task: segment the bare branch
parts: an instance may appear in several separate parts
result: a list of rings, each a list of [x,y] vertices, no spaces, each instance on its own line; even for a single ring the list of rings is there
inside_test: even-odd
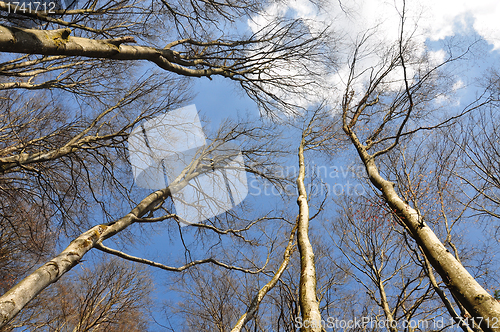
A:
[[[142,258],[137,257],[127,254],[115,249],[110,248],[105,246],[101,243],[96,243],[94,246],[95,248],[107,253],[120,257],[127,260],[136,262],[144,264],[165,270],[170,271],[177,272],[181,272],[194,266],[202,264],[210,263],[229,270],[233,270],[246,273],[252,274],[256,274],[262,272],[265,266],[260,269],[256,270],[252,270],[246,269],[239,267],[226,264],[218,261],[212,258],[203,259],[190,262],[180,267],[171,267],[166,265]]]

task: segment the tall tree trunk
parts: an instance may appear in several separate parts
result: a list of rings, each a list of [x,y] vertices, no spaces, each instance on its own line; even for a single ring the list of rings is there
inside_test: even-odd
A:
[[[378,287],[381,298],[381,302],[384,313],[386,317],[387,323],[388,328],[390,332],[398,332],[397,325],[397,321],[394,320],[393,313],[390,309],[388,300],[383,281],[382,280],[380,275],[377,277],[379,278],[378,283]]]
[[[53,30],[46,30],[19,28],[0,25],[0,52],[48,55],[82,56],[82,57],[121,60],[147,60],[161,68],[184,76],[207,77],[214,75],[220,75],[231,78],[235,74],[224,68],[215,68],[196,69],[196,64],[185,61],[179,57],[177,53],[167,48],[162,49],[145,46],[137,46],[125,45],[125,43],[136,43],[133,37],[100,40],[70,36],[72,30],[68,28]]]
[[[69,246],[58,255],[29,275],[0,297],[0,329],[16,316],[25,305],[39,294],[43,290],[73,268],[83,257],[87,252],[106,239],[125,229],[156,206],[170,195],[170,188],[166,188],[155,192],[149,195],[128,214],[114,222],[109,224],[98,225],[85,232],[72,241]]]
[[[297,202],[299,209],[297,236],[298,247],[300,255],[301,269],[299,292],[299,301],[302,318],[302,327],[301,331],[306,332],[319,332],[323,331],[321,324],[321,317],[319,309],[319,304],[316,294],[316,275],[313,249],[308,236],[309,224],[309,209],[306,189],[304,185],[305,173],[304,150],[305,142],[304,134],[299,148],[299,174],[296,181],[299,195]]]
[[[449,251],[425,222],[421,214],[401,199],[394,189],[394,183],[382,178],[375,163],[374,157],[367,152],[365,147],[348,125],[344,124],[343,128],[356,148],[361,159],[364,164],[370,180],[375,187],[382,192],[385,201],[407,227],[411,235],[422,249],[431,264],[439,274],[447,286],[453,294],[473,317],[479,318],[478,322],[484,331],[493,332],[500,332],[500,303],[493,298],[470,274],[464,267]]]
[[[263,299],[268,292],[275,286],[285,270],[286,270],[292,255],[294,246],[294,236],[298,226],[297,222],[290,234],[288,243],[286,248],[284,254],[283,260],[280,266],[274,275],[268,283],[262,287],[253,299],[247,310],[239,319],[231,331],[232,332],[241,332],[244,327],[250,320],[254,318],[258,311],[260,305]]]

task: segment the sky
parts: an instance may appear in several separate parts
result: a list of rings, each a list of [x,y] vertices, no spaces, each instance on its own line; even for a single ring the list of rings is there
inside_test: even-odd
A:
[[[349,73],[348,63],[352,53],[353,47],[368,30],[371,35],[364,45],[365,50],[382,50],[384,46],[393,45],[400,35],[401,15],[405,12],[405,36],[412,35],[415,49],[419,53],[427,52],[436,64],[444,60],[449,43],[460,41],[465,48],[474,41],[481,40],[475,45],[473,57],[481,57],[476,62],[491,64],[498,61],[500,50],[500,2],[491,0],[466,1],[432,0],[408,1],[394,0],[390,1],[378,0],[327,0],[322,2],[322,9],[307,0],[291,0],[289,1],[280,1],[268,6],[266,10],[246,21],[253,33],[269,24],[272,19],[278,16],[284,16],[304,19],[312,33],[330,27],[335,35],[342,36],[336,51],[340,68],[326,77],[324,77],[330,86],[342,87]],[[356,61],[359,71],[377,64],[379,57],[372,55]],[[329,91],[323,91],[316,101],[326,96],[334,103],[339,101],[340,96],[331,88]],[[456,77],[455,85],[456,89],[464,87],[467,78],[478,73],[461,71],[466,77]],[[308,106],[309,101],[303,103],[299,102],[302,106]]]
[[[496,63],[500,60],[500,2],[493,0],[466,1],[462,0],[453,1],[447,0],[406,1],[407,31],[412,33],[422,51],[429,51],[437,63],[445,58],[445,42],[453,38],[459,38],[465,42],[478,40],[485,45],[486,52],[473,55],[480,57],[473,65],[475,70],[471,72],[462,71],[464,77],[456,76],[455,89],[464,88],[468,78],[479,75],[478,71]],[[326,0],[324,10],[320,11],[317,6],[306,0],[278,1],[267,7],[265,11],[247,20],[246,24],[251,31],[256,32],[273,18],[279,15],[286,15],[307,20],[311,31],[318,31],[330,25],[336,33],[343,36],[344,50],[339,50],[340,62],[346,61],[351,54],[349,46],[356,42],[367,30],[373,29],[374,33],[370,39],[368,48],[383,44],[387,45],[394,42],[398,37],[400,25],[400,15],[403,9],[402,1],[366,0]],[[206,113],[214,127],[226,116],[233,116],[238,112],[242,113],[249,112],[254,114],[258,112],[255,104],[239,90],[235,83],[219,78],[212,81],[203,78],[196,81],[194,89],[198,96],[193,100],[201,114]],[[345,64],[334,74],[327,78],[330,84],[340,84],[349,71]],[[362,65],[367,66],[375,64],[376,58],[367,58]]]
[[[419,46],[431,51],[437,62],[443,60],[445,55],[443,42],[452,38],[460,38],[466,41],[481,39],[487,51],[479,61],[484,61],[483,69],[489,64],[493,64],[500,59],[500,2],[495,0],[479,0],[475,1],[455,0],[413,0],[406,3],[408,28],[419,42]],[[287,15],[308,20],[311,30],[319,30],[329,25],[348,42],[354,42],[369,29],[377,29],[370,42],[374,44],[394,42],[398,37],[402,7],[402,1],[366,0],[327,0],[323,11],[318,11],[317,7],[308,0],[278,1],[267,7],[266,11],[245,22],[254,33],[276,15]],[[196,81],[194,89],[198,96],[193,100],[201,114],[206,113],[212,121],[211,125],[216,127],[218,122],[227,115],[232,116],[237,112],[257,112],[255,104],[239,90],[235,83],[219,78],[212,81],[203,78]],[[465,78],[457,77],[455,88],[463,88]],[[346,73],[346,66],[338,71],[341,75]],[[339,77],[331,77],[333,84]],[[346,51],[346,56],[350,53]]]
[[[423,39],[438,40],[458,34],[467,33],[471,28],[475,31],[496,49],[500,49],[500,3],[495,0],[480,0],[476,1],[458,0],[424,0],[414,1],[405,1],[409,19],[413,21],[418,21],[418,33]],[[268,7],[266,13],[254,18],[254,22],[249,22],[250,27],[254,29],[265,21],[266,14],[271,16],[291,10],[298,17],[308,19],[319,19],[327,23],[333,22],[336,29],[343,31],[352,36],[379,25],[381,34],[384,38],[394,38],[398,32],[395,28],[399,23],[399,15],[403,8],[403,1],[365,0],[355,0],[351,1],[339,0],[329,0],[326,5],[327,13],[318,13],[317,6],[306,0],[292,0],[277,3]]]
[[[486,46],[486,54],[483,54],[485,63],[484,67],[476,66],[471,72],[462,72],[463,76],[457,74],[454,86],[458,89],[467,89],[470,78],[481,74],[485,67],[497,63],[500,58],[500,2],[496,0],[465,1],[461,0],[422,0],[408,2],[407,6],[409,26],[415,26],[413,32],[422,50],[431,50],[438,61],[444,58],[443,42],[457,36],[469,40],[481,38]],[[369,29],[377,29],[371,42],[373,46],[393,42],[398,37],[402,7],[401,1],[366,0],[343,1],[331,0],[327,5],[327,12],[318,12],[317,8],[305,0],[294,0],[290,1],[282,1],[268,7],[266,12],[247,21],[248,28],[255,31],[276,15],[288,15],[317,21],[309,24],[313,32],[331,24],[337,32],[345,36],[346,43],[355,42],[361,34]],[[193,101],[199,111],[201,119],[210,119],[204,125],[210,126],[212,130],[216,129],[221,121],[228,116],[235,118],[238,113],[246,113],[259,114],[256,105],[238,89],[236,83],[216,77],[212,81],[202,78],[194,82],[194,89],[197,94]],[[129,253],[139,255],[143,257],[166,262],[177,256],[175,247],[182,251],[180,244],[166,243],[163,233],[151,238],[147,248],[140,248]],[[332,84],[342,84],[342,75],[346,74],[347,67],[343,66],[334,76],[328,78]],[[155,314],[155,318],[161,323],[168,325],[162,319],[161,314]],[[377,59],[367,58],[364,65],[368,66]],[[161,271],[155,275],[163,275]],[[350,55],[346,51],[344,56]],[[163,299],[159,291],[159,298]],[[346,164],[340,164],[341,168]]]

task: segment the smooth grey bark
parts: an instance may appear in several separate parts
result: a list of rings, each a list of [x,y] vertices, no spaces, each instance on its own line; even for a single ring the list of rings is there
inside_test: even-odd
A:
[[[12,288],[0,298],[0,327],[2,327],[10,321],[26,304],[40,293],[45,288],[56,281],[65,273],[78,263],[85,253],[88,252],[102,235],[107,228],[107,225],[98,225],[89,230],[81,235],[76,239],[62,252],[57,256],[36,270]]]
[[[240,332],[243,328],[250,320],[254,318],[258,311],[260,304],[267,293],[276,285],[284,271],[285,271],[288,265],[292,255],[294,246],[294,236],[297,229],[298,224],[296,224],[290,234],[289,240],[284,254],[283,260],[277,271],[269,282],[263,286],[255,296],[252,301],[247,310],[238,320],[231,332]]]
[[[453,294],[473,317],[482,319],[479,326],[486,332],[500,332],[500,303],[493,298],[470,274],[447,249],[426,223],[420,213],[402,200],[394,189],[394,183],[383,178],[380,174],[375,162],[375,158],[367,152],[366,146],[362,144],[344,117],[343,130],[350,138],[365,166],[366,171],[371,182],[383,195],[385,201],[406,226],[410,234],[422,249],[428,260]]]
[[[84,233],[71,242],[69,246],[58,255],[29,275],[12,288],[0,298],[0,328],[7,324],[27,303],[37,296],[40,292],[51,284],[55,282],[63,275],[74,267],[83,257],[88,251],[98,244],[125,229],[156,206],[170,195],[170,189],[166,188],[155,192],[149,195],[128,214],[112,223],[97,225]]]
[[[68,28],[53,30],[42,30],[11,27],[0,25],[0,52],[49,55],[79,56],[93,58],[103,58],[119,60],[147,60],[166,70],[185,76],[203,77],[204,76],[219,75],[231,78],[235,73],[226,68],[217,68],[195,69],[195,66],[202,65],[210,67],[208,63],[200,59],[191,61],[184,60],[174,51],[168,48],[161,49],[145,46],[138,46],[124,45],[124,43],[132,43],[136,41],[131,37],[124,37],[108,40],[97,40],[70,36],[72,30]]]
[[[187,185],[190,180],[199,175],[199,172],[193,172],[187,177],[179,181],[176,181],[167,188],[153,192],[145,198],[129,213],[123,217],[111,223],[98,225],[85,232],[72,241],[69,246],[58,255],[22,280],[5,294],[0,297],[0,328],[12,320],[23,307],[43,290],[73,268],[83,257],[89,251],[93,248],[99,246],[103,241],[124,230],[156,207],[174,192],[178,191]]]
[[[390,309],[388,300],[383,281],[380,278],[377,285],[380,293],[382,307],[387,320],[389,332],[398,332],[397,325],[398,325],[396,320],[395,322],[393,315],[393,311]]]
[[[301,271],[299,289],[299,303],[301,311],[303,327],[301,329],[302,332],[319,332],[324,331],[321,324],[321,316],[319,308],[319,304],[316,294],[316,289],[317,283],[313,248],[310,241],[308,232],[309,230],[309,208],[306,189],[304,182],[305,176],[305,169],[304,152],[308,127],[303,133],[298,153],[299,161],[299,174],[296,181],[299,195],[297,199],[297,203],[299,207],[298,224],[297,235],[298,247],[300,255]]]
[[[462,322],[460,317],[455,310],[451,302],[447,297],[445,292],[440,288],[432,270],[432,267],[425,255],[423,255],[423,261],[426,273],[431,283],[434,290],[444,304],[448,312],[457,324],[461,327],[464,332],[472,332],[473,330],[466,325]],[[474,331],[479,332],[479,329],[474,329]]]

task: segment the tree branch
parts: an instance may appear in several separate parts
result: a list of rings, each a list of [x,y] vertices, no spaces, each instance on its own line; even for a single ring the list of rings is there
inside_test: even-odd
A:
[[[201,260],[192,261],[187,264],[180,267],[172,267],[156,262],[146,259],[134,256],[121,252],[121,251],[104,246],[100,241],[94,245],[95,248],[107,253],[112,254],[119,257],[127,260],[136,262],[159,268],[163,270],[177,272],[181,272],[187,269],[197,265],[209,263],[222,267],[229,270],[234,270],[246,273],[252,274],[256,274],[261,272],[265,267],[265,266],[260,269],[256,270],[252,270],[246,269],[239,267],[226,264],[218,261],[212,258],[209,258]]]
[[[9,27],[0,25],[0,52],[52,55],[79,56],[93,58],[102,58],[120,60],[148,60],[163,69],[180,75],[198,77],[209,77],[213,75],[219,75],[227,77],[231,77],[236,74],[225,67],[208,67],[204,69],[187,68],[186,65],[199,65],[198,61],[191,63],[180,58],[177,53],[169,49],[162,49],[145,46],[135,46],[123,45],[124,41],[131,42],[132,36],[109,40],[110,39],[100,40],[69,36],[71,32],[70,28],[54,30],[40,30]]]
[[[297,222],[294,227],[290,234],[288,243],[285,251],[283,260],[280,266],[272,278],[267,284],[262,287],[253,299],[247,310],[239,319],[231,331],[232,332],[240,332],[243,328],[250,320],[254,318],[259,308],[260,304],[265,296],[276,284],[287,267],[291,258],[293,252],[294,244],[294,236],[298,226],[298,217]]]

